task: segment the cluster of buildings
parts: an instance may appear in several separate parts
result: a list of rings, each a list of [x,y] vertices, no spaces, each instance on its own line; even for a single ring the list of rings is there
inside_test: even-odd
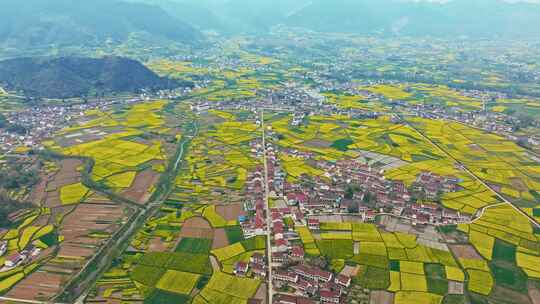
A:
[[[20,111],[15,111],[7,115],[8,124],[22,127],[16,131],[0,130],[0,150],[11,151],[18,147],[27,147],[34,148],[39,147],[44,140],[51,137],[53,133],[81,117],[84,117],[84,112],[91,109],[97,109],[105,111],[109,109],[114,105],[122,104],[127,105],[148,101],[157,98],[166,99],[174,99],[189,94],[193,89],[189,87],[181,87],[174,90],[166,90],[160,91],[156,94],[144,93],[139,96],[109,99],[105,98],[96,100],[86,100],[82,103],[61,105],[39,105],[26,107]]]
[[[294,296],[290,294],[278,294],[275,303],[314,303],[312,299],[319,299],[321,303],[344,303],[346,297],[347,291],[351,284],[351,278],[347,276],[330,272],[310,264],[305,258],[304,248],[298,244],[299,236],[288,223],[294,223],[294,226],[304,226],[308,225],[312,230],[313,221],[317,221],[317,229],[319,228],[319,224],[317,220],[305,220],[303,214],[296,208],[284,207],[286,208],[272,208],[272,225],[271,229],[272,241],[272,251],[271,264],[274,270],[272,279],[274,288],[278,293],[283,290],[294,289]]]
[[[274,296],[274,303],[279,304],[315,304],[317,303],[313,300],[307,297],[298,296],[285,294],[278,294]]]
[[[534,148],[540,148],[540,138],[534,134],[522,135],[517,136],[516,131],[522,124],[521,118],[501,112],[494,112],[484,109],[472,111],[455,111],[445,105],[429,104],[418,104],[413,107],[407,105],[406,111],[411,112],[411,114],[420,117],[431,119],[442,119],[462,123],[466,125],[484,130],[504,137],[512,141],[519,143],[526,143]],[[534,128],[540,128],[540,121],[532,121],[531,123]],[[506,98],[498,96],[496,98]]]
[[[413,185],[414,192],[415,191],[423,193],[428,200],[435,200],[443,193],[447,193],[459,191],[459,183],[463,181],[453,176],[441,176],[437,174],[430,172],[425,171],[420,173],[417,177],[416,181]]]
[[[247,187],[247,192],[251,196],[244,203],[244,210],[254,213],[254,216],[240,219],[240,224],[246,238],[252,237],[258,235],[265,235],[267,226],[266,214],[265,210],[266,208],[264,198],[264,170],[261,165],[253,172],[249,172],[246,183]]]
[[[351,284],[351,278],[342,274],[334,275],[334,273],[320,269],[319,267],[310,265],[306,263],[301,263],[294,266],[276,270],[274,274],[274,286],[279,289],[289,288],[293,288],[299,297],[315,298],[319,298],[321,303],[345,303],[347,291]]]
[[[9,256],[6,257],[4,263],[4,267],[0,269],[0,272],[5,272],[24,264],[28,262],[33,258],[37,257],[41,253],[41,249],[37,248],[38,247],[29,246],[29,248],[19,252],[15,252]],[[3,250],[3,252],[0,256],[4,254],[7,250],[7,244],[0,244],[0,254]]]
[[[299,240],[299,235],[289,227],[293,223],[296,225],[305,225],[305,222],[299,212],[295,212],[290,208],[271,208],[272,218],[272,225],[271,229],[273,241],[272,256],[271,255],[272,262],[279,265],[291,262],[298,262],[303,261],[305,255],[304,250],[301,246],[292,244],[294,240]]]
[[[17,131],[0,130],[0,151],[3,149],[9,151],[13,150],[18,147],[24,147],[39,148],[41,143],[52,136],[58,130],[68,125],[73,121],[85,116],[85,111],[92,109],[109,110],[113,105],[122,104],[131,104],[141,102],[141,98],[102,100],[83,103],[79,104],[59,105],[45,105],[29,107],[22,110],[13,112],[7,115],[8,124],[13,125],[20,126],[24,128]]]
[[[458,191],[460,179],[450,176],[445,177],[426,171],[419,174],[415,183],[409,188],[401,181],[395,181],[386,179],[381,171],[376,170],[358,160],[345,160],[335,162],[317,161],[312,164],[326,172],[323,177],[312,177],[312,184],[298,184],[284,183],[282,195],[289,206],[298,206],[301,213],[310,215],[323,214],[360,214],[364,221],[373,221],[378,214],[389,214],[408,219],[414,224],[455,224],[470,221],[470,216],[461,214],[444,208],[436,203],[441,194]],[[307,153],[297,152],[294,156],[309,159],[311,155]],[[419,193],[423,193],[423,200],[417,200],[416,197]]]
[[[253,237],[257,235],[267,235],[267,218],[264,192],[265,194],[265,174],[263,165],[258,165],[254,171],[249,172],[246,181],[246,199],[244,203],[244,210],[254,215],[250,217],[243,217],[239,219],[240,224],[243,230],[244,236],[247,238]],[[251,153],[253,157],[261,159],[264,151],[262,144],[259,140],[255,140],[250,143]]]
[[[33,107],[17,112],[12,113],[7,117],[9,124],[20,126],[20,129],[11,131],[5,130],[0,133],[0,145],[9,150],[22,146],[27,147],[34,147],[45,139],[51,136],[54,131],[60,126],[66,125],[73,117],[83,115],[85,105],[77,106],[76,109],[60,106]]]
[[[279,91],[273,91],[265,92],[267,99],[269,105],[293,106],[295,110],[302,111],[313,111],[324,106],[325,97],[315,90],[301,85],[297,85],[293,83],[286,83],[284,87]]]
[[[276,303],[311,303],[312,299],[318,299],[322,303],[343,303],[347,289],[351,283],[351,278],[342,275],[338,275],[309,264],[305,259],[305,252],[303,246],[299,243],[300,237],[293,227],[300,226],[306,226],[307,222],[304,216],[304,212],[296,206],[288,206],[286,207],[275,207],[270,209],[271,226],[270,231],[272,248],[271,253],[271,266],[273,270],[272,280],[275,291],[294,289],[294,296],[290,294],[276,296]],[[267,159],[268,188],[272,190],[272,197],[276,197],[278,193],[282,193],[286,183],[285,179],[286,175],[281,168],[275,147],[269,142],[266,147]]]
[[[249,262],[240,261],[235,264],[234,269],[234,275],[242,277],[247,276],[251,274],[256,277],[261,278],[266,278],[268,273],[267,264],[267,260],[265,255],[260,253],[256,253],[250,257]]]

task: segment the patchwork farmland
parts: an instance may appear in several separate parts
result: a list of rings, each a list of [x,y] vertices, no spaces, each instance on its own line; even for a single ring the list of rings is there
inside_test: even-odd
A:
[[[507,123],[518,123],[508,112],[538,108],[537,99],[461,88],[457,85],[377,79],[393,66],[369,66],[371,78],[319,64],[319,47],[308,43],[300,48],[311,55],[293,58],[269,38],[261,49],[248,40],[233,37],[217,46],[227,51],[227,57],[151,56],[146,65],[163,77],[193,83],[193,87],[155,92],[145,91],[139,96],[117,97],[90,105],[79,99],[72,105],[61,128],[55,129],[37,149],[22,147],[8,150],[9,158],[33,157],[37,165],[13,167],[23,170],[36,169],[36,183],[20,190],[10,190],[11,197],[27,199],[33,206],[9,214],[11,224],[0,232],[0,301],[36,301],[40,303],[66,303],[325,304],[329,303],[448,304],[504,303],[537,304],[540,293],[540,183],[540,157],[530,143],[520,140],[538,131],[534,123],[519,130],[519,140],[509,136]],[[362,50],[352,38],[341,51],[331,55],[354,67],[378,50]],[[294,38],[303,43],[313,32]],[[342,75],[349,80],[333,80],[334,74]],[[58,107],[64,101],[47,101]],[[488,81],[482,73],[477,80]]]
[[[287,291],[297,291],[308,297],[332,297],[322,286],[312,292],[306,273],[321,271],[335,278],[343,300],[352,303],[362,303],[362,299],[390,303],[462,303],[468,299],[491,299],[502,293],[519,295],[525,299],[532,283],[540,277],[534,266],[540,253],[537,229],[531,222],[536,207],[530,192],[516,191],[521,196],[511,196],[509,190],[521,183],[534,187],[534,167],[516,163],[513,176],[485,175],[478,158],[470,162],[451,148],[459,143],[455,140],[441,151],[439,133],[427,132],[428,121],[413,120],[411,126],[388,116],[363,119],[318,115],[311,116],[299,125],[291,125],[292,116],[269,112],[264,117],[270,142],[263,148],[260,116],[255,112],[234,113],[222,107],[184,116],[184,120],[171,125],[171,116],[188,111],[185,105],[154,102],[107,114],[96,112],[93,119],[65,130],[50,145],[52,153],[48,171],[32,194],[43,206],[39,213],[25,215],[20,227],[4,235],[9,250],[27,248],[26,244],[34,243],[36,256],[20,267],[4,274],[6,296],[17,298],[52,299],[120,229],[119,224],[142,212],[147,215],[122,250],[97,278],[86,299],[91,302],[142,301],[146,303],[246,303],[253,300],[268,301],[269,279],[273,282],[271,292],[273,299],[283,299]],[[195,126],[175,171],[168,171],[175,148],[169,139],[177,141],[186,133],[181,124]],[[142,109],[163,113],[142,124],[137,117]],[[458,166],[454,158],[486,182],[489,188]],[[269,187],[268,215],[264,209],[264,187]],[[160,174],[177,174],[160,186]],[[265,181],[263,158],[267,159],[269,181]],[[466,142],[472,153],[481,153],[474,143]],[[523,213],[503,201],[498,195],[515,203]],[[395,190],[390,195],[381,192],[386,186]],[[432,195],[428,182],[439,186]],[[417,205],[411,205],[408,197],[417,197]],[[267,246],[267,230],[270,234],[271,251]],[[150,197],[162,197],[149,205]],[[268,278],[268,262],[274,275]],[[112,146],[125,150],[113,153]],[[51,284],[38,284],[47,279]]]
[[[246,202],[250,195],[251,180],[261,163],[257,150],[260,128],[250,116],[240,119],[233,114],[221,111],[210,111],[194,118],[198,128],[198,135],[191,140],[189,148],[182,161],[178,175],[172,181],[172,189],[163,203],[135,234],[128,248],[98,280],[89,297],[96,301],[106,300],[133,301],[143,299],[150,303],[159,303],[163,301],[213,303],[241,303],[253,298],[266,299],[266,293],[257,292],[263,281],[261,277],[237,278],[236,267],[239,262],[250,263],[252,255],[265,253],[266,244],[264,236],[249,235],[246,227],[241,225],[252,211]]]

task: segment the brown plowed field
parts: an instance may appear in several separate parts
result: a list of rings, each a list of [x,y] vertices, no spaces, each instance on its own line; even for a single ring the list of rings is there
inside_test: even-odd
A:
[[[212,239],[214,235],[214,232],[211,226],[204,218],[198,217],[187,219],[182,228],[180,233],[180,237],[203,238]]]
[[[233,204],[229,205],[220,205],[216,206],[216,212],[220,215],[226,220],[228,221],[237,220],[239,216],[243,216],[247,214],[245,212],[243,209],[242,204]]]
[[[139,204],[143,204],[147,201],[150,196],[149,189],[157,182],[159,178],[159,174],[150,169],[146,169],[136,175],[135,179],[130,187],[121,194],[126,198],[135,202]]]
[[[30,196],[30,200],[35,204],[43,203],[44,206],[51,208],[61,206],[60,193],[60,189],[64,186],[80,182],[81,178],[81,174],[77,169],[84,163],[77,159],[66,159],[61,161],[59,165],[60,167],[59,171],[55,173],[41,176],[39,183],[34,188]]]
[[[214,249],[221,248],[229,245],[229,244],[225,229],[224,228],[214,229],[214,235],[212,247]]]
[[[450,245],[449,247],[456,256],[461,259],[476,259],[478,260],[483,259],[482,258],[471,245]]]
[[[7,297],[22,299],[49,299],[59,291],[61,286],[65,283],[65,279],[63,275],[53,273],[37,271],[24,279],[15,286],[6,296]]]

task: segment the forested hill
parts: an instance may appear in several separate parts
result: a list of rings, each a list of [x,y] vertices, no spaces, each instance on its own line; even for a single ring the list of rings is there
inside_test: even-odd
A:
[[[9,89],[23,92],[28,96],[50,98],[67,98],[84,96],[98,92],[137,92],[143,89],[158,89],[173,88],[181,84],[159,76],[137,61],[119,57],[106,57],[101,59],[76,57],[44,58],[38,58],[22,58],[12,59],[0,62],[0,82]]]

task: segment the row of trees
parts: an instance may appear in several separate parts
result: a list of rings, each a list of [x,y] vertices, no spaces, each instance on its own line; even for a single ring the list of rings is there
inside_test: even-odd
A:
[[[29,189],[35,185],[39,180],[38,173],[35,169],[25,167],[27,164],[16,161],[16,160],[9,159],[0,169],[0,227],[8,227],[13,224],[8,219],[9,214],[22,209],[32,208],[31,203],[23,202],[15,199],[9,194],[13,191],[17,191],[21,189]]]
[[[25,171],[21,166],[17,165],[17,166],[4,169],[0,171],[0,188],[8,190],[13,190],[18,189],[22,187],[31,187],[36,184],[39,179],[37,173],[33,170],[29,170]]]
[[[18,210],[30,208],[32,204],[19,202],[10,198],[4,191],[0,191],[0,228],[10,227],[12,224],[9,219],[8,215]]]
[[[0,128],[3,128],[7,126],[8,122],[5,116],[1,113],[0,114]]]

